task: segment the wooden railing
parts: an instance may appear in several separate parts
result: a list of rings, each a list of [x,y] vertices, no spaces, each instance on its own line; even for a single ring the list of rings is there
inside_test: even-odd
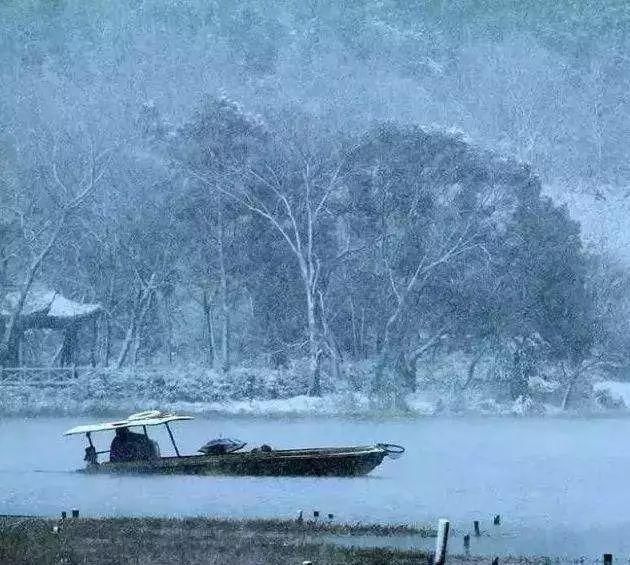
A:
[[[39,387],[48,387],[46,386],[61,387],[66,386],[76,383],[80,373],[84,373],[86,369],[93,369],[89,367],[12,367],[10,368],[0,368],[0,388],[32,386]]]

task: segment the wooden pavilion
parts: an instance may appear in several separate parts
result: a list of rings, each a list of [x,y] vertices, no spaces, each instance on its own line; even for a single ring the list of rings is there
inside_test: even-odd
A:
[[[5,367],[20,367],[20,346],[26,331],[36,329],[51,329],[63,332],[63,340],[61,348],[56,358],[60,366],[71,366],[76,364],[78,350],[78,331],[83,324],[92,323],[96,328],[96,321],[102,310],[100,304],[89,304],[77,302],[66,298],[57,292],[41,288],[30,290],[20,314],[17,319],[14,335],[9,348],[9,352],[5,363]],[[16,308],[19,298],[19,292],[9,292],[0,301],[0,322],[5,325]]]

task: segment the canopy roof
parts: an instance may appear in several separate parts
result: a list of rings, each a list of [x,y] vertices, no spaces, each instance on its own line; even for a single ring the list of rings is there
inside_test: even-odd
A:
[[[130,415],[127,419],[117,421],[92,424],[77,426],[64,432],[63,435],[67,435],[84,434],[94,432],[114,430],[118,428],[162,425],[172,421],[193,420],[192,416],[175,415],[154,410]]]
[[[17,322],[19,327],[23,329],[36,328],[63,328],[81,321],[87,320],[102,310],[101,304],[90,303],[86,304],[67,299],[57,292],[44,288],[33,288],[29,292]],[[19,292],[10,292],[0,299],[0,318],[9,318],[19,302]]]

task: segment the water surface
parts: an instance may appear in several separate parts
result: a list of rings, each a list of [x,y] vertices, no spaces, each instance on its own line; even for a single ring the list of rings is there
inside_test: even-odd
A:
[[[442,516],[451,519],[455,534],[450,547],[460,553],[462,535],[472,530],[472,520],[480,520],[486,536],[473,540],[472,552],[587,557],[607,552],[630,557],[630,450],[626,447],[630,437],[630,419],[407,419],[387,420],[303,418],[291,419],[219,417],[172,425],[181,451],[191,454],[207,440],[221,435],[239,438],[253,446],[267,443],[278,448],[391,442],[404,444],[408,451],[400,460],[387,460],[369,476],[357,478],[281,478],[83,475],[72,472],[83,465],[83,437],[61,437],[61,432],[90,418],[0,419],[0,513],[58,515],[62,509],[79,508],[84,515],[205,515],[231,517],[294,517],[301,508],[307,515],[315,509],[336,514],[334,520],[391,523],[434,522]],[[164,454],[172,453],[165,431],[153,432]],[[111,434],[95,434],[99,448],[107,448]],[[493,514],[502,514],[501,528],[490,525]],[[414,539],[402,543],[414,545]]]

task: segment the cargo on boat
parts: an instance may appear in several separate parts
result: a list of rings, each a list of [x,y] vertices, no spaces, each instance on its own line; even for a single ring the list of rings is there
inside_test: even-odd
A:
[[[85,451],[86,468],[81,471],[92,473],[137,473],[170,474],[232,475],[307,476],[354,476],[367,474],[380,464],[386,456],[396,458],[404,453],[404,448],[398,445],[381,443],[366,446],[334,447],[277,450],[265,445],[245,451],[245,442],[226,439],[212,440],[199,449],[201,454],[181,455],[170,427],[170,422],[191,420],[193,417],[152,411],[134,414],[123,420],[79,426],[66,431],[64,435],[85,434],[89,444]],[[176,456],[161,456],[157,443],[148,437],[147,427],[165,425],[175,452]],[[109,450],[97,451],[92,437],[92,433],[114,431],[116,435]],[[99,461],[99,455],[109,454],[109,461]],[[130,428],[142,428],[143,434],[130,432]]]

